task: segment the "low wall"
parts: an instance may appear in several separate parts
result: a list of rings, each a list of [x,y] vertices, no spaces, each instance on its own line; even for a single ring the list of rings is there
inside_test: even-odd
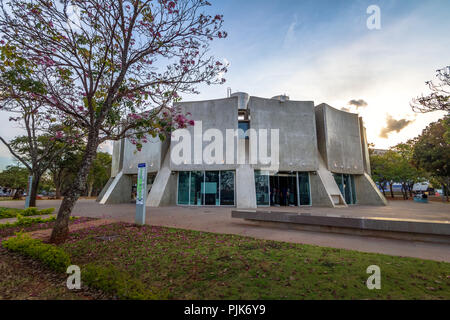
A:
[[[435,242],[450,244],[450,223],[395,219],[383,218],[369,218],[357,217],[335,216],[321,216],[317,215],[280,212],[232,210],[232,218],[239,218],[258,222],[265,226],[271,226],[310,231],[330,232],[357,235],[362,235],[405,240]]]

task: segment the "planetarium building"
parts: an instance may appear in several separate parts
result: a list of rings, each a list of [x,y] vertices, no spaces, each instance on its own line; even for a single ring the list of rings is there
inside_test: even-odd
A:
[[[222,99],[180,103],[179,107],[195,121],[195,125],[175,131],[170,138],[163,141],[156,138],[145,144],[140,152],[126,139],[114,143],[112,171],[110,179],[97,200],[102,204],[131,202],[139,164],[146,163],[148,170],[148,195],[146,205],[151,207],[168,206],[227,206],[241,208],[251,208],[275,206],[320,206],[335,207],[359,204],[364,205],[385,205],[386,201],[371,178],[369,157],[365,130],[362,119],[355,114],[338,110],[326,104],[314,105],[314,101],[292,101],[286,96],[279,96],[269,99],[255,97],[239,92]]]

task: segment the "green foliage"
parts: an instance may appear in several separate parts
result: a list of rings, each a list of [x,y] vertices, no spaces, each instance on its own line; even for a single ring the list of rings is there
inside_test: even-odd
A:
[[[0,219],[10,218],[14,218],[15,217],[19,214],[20,214],[22,210],[20,209],[10,208],[0,207]]]
[[[82,281],[91,287],[99,289],[107,293],[114,294],[120,299],[143,300],[154,300],[167,299],[167,295],[157,294],[150,290],[140,281],[132,277],[127,273],[119,270],[112,266],[101,266],[93,264],[87,264],[82,270]]]
[[[65,272],[71,264],[69,255],[62,249],[50,244],[44,244],[41,240],[33,239],[28,235],[19,233],[16,237],[12,237],[2,242],[3,247],[11,251],[19,253],[41,261],[44,264],[54,270],[60,272]]]
[[[0,206],[0,219],[18,217],[20,214],[22,217],[37,216],[44,215],[48,215],[53,213],[55,209],[54,208],[50,208],[38,210],[38,209],[34,207],[30,207],[26,209],[20,210],[22,209],[8,208],[1,208]]]
[[[3,229],[17,227],[26,227],[30,226],[34,224],[51,222],[56,220],[56,217],[54,216],[47,218],[44,219],[40,217],[33,217],[35,218],[27,217],[23,217],[20,213],[17,217],[17,221],[12,223],[0,224],[0,229]]]
[[[19,166],[14,166],[10,165],[4,171],[0,172],[0,185],[4,187],[13,188],[19,188],[26,189],[29,173],[27,169],[23,167]]]
[[[442,119],[429,125],[416,140],[414,147],[412,158],[416,166],[420,167],[429,172],[434,177],[441,181],[442,184],[449,185],[450,169],[450,146],[449,142],[450,130],[450,116],[447,116]]]

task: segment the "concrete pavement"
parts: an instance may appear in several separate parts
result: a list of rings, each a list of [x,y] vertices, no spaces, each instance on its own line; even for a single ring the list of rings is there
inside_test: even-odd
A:
[[[317,232],[293,230],[271,227],[263,227],[254,222],[231,218],[231,208],[217,207],[163,207],[159,208],[147,208],[146,222],[152,225],[228,234],[236,234],[263,239],[315,245],[400,256],[414,257],[426,259],[450,262],[450,245],[444,244],[377,238],[373,237]],[[379,217],[449,221],[450,217],[450,205],[443,203],[436,203],[422,204],[409,201],[392,201],[385,207],[355,206],[341,209],[323,208],[281,208],[299,212],[308,212],[319,215],[340,215],[360,217]],[[72,214],[80,216],[100,218],[128,222],[134,222],[135,204],[100,205],[93,200],[79,199]],[[56,200],[38,200],[39,209],[53,207],[57,210],[61,201]],[[18,208],[23,207],[23,201],[1,201],[0,206]]]

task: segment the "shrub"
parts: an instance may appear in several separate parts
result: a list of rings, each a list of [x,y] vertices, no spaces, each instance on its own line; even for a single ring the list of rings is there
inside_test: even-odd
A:
[[[0,219],[11,218],[13,218],[17,216],[21,211],[20,209],[10,208],[6,208],[2,207],[4,208],[0,208]]]
[[[22,210],[20,214],[23,216],[34,216],[39,215],[38,210],[36,207],[29,207],[29,208]]]
[[[50,244],[44,244],[41,240],[33,239],[28,235],[19,233],[16,237],[10,238],[2,242],[3,247],[11,251],[19,253],[36,259],[56,271],[65,272],[71,264],[69,255],[62,249]]]
[[[8,218],[12,218],[16,217],[20,214],[22,216],[26,217],[31,216],[48,215],[53,213],[55,209],[54,208],[50,208],[38,210],[38,209],[34,207],[30,207],[24,210],[12,208],[0,208],[0,219]]]
[[[120,299],[141,300],[150,300],[167,299],[167,294],[158,294],[146,288],[144,284],[127,273],[112,266],[107,267],[91,264],[87,264],[82,270],[82,281],[91,287],[99,289],[107,293],[115,295]]]
[[[57,219],[54,216],[47,218],[44,219],[40,217],[33,218],[27,217],[23,217],[21,214],[17,215],[17,221],[12,223],[10,223],[0,224],[0,229],[2,229],[21,226],[26,227],[39,223],[45,223],[54,221]]]

